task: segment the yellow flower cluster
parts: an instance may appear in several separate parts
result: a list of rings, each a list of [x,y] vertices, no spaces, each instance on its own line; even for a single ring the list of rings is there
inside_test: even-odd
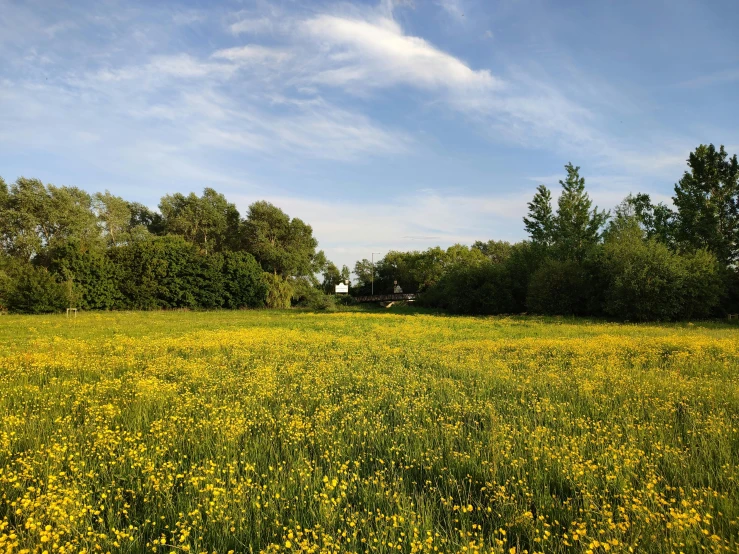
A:
[[[85,553],[396,552],[521,553],[546,552],[738,552],[739,544],[739,329],[717,325],[630,326],[529,318],[464,318],[384,313],[223,312],[82,314],[75,321],[59,317],[3,316],[0,321],[0,553]]]

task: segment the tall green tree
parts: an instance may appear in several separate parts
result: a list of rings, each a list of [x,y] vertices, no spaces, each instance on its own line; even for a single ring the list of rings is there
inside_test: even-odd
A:
[[[8,189],[3,181],[2,202],[2,213],[0,213],[0,232],[2,236],[3,250],[9,255],[21,260],[28,261],[41,250],[43,244],[42,233],[43,221],[48,220],[48,211],[45,207],[48,203],[48,196],[46,188],[39,180],[20,178]]]
[[[561,257],[582,260],[589,248],[600,240],[602,229],[608,218],[608,212],[598,210],[597,206],[593,208],[591,199],[585,190],[585,179],[579,175],[580,168],[568,163],[565,167],[568,177],[563,181],[559,180],[563,190],[558,200],[558,209],[554,221],[553,241],[560,253]]]
[[[130,227],[132,231],[144,229],[147,232],[154,235],[161,235],[165,234],[165,228],[162,216],[157,212],[138,202],[131,202],[129,205],[131,213]],[[135,233],[139,235],[142,233]]]
[[[4,179],[0,175],[0,210],[3,210],[7,204],[9,200],[10,196],[9,190],[7,184]]]
[[[487,261],[485,256],[480,249],[459,244],[455,244],[445,249],[438,247],[431,247],[424,251],[413,251],[409,252],[393,251],[388,252],[381,260],[376,263],[375,280],[375,292],[387,293],[391,292],[396,281],[401,287],[404,292],[412,293],[424,291],[431,287],[442,278],[444,274],[454,267],[463,266],[477,266]]]
[[[11,198],[8,186],[4,179],[0,176],[0,249],[2,256],[9,256],[12,250],[13,224],[10,210],[11,206]]]
[[[333,262],[327,262],[324,268],[322,277],[323,277],[321,286],[325,294],[333,294],[335,290],[335,286],[343,282],[344,280],[342,273]]]
[[[49,248],[62,244],[66,241],[73,240],[83,251],[99,245],[100,233],[95,216],[91,209],[92,200],[89,194],[76,187],[57,187],[53,185],[44,185],[39,179],[29,179],[21,177],[8,189],[5,185],[0,193],[0,211],[0,232],[2,245],[5,252],[21,260],[29,260]]]
[[[51,235],[45,242],[49,247],[69,241],[74,241],[83,252],[92,248],[101,247],[101,235],[97,220],[92,210],[92,198],[90,194],[76,187],[57,187],[53,185],[47,185],[50,199],[50,217],[49,224]]]
[[[180,193],[164,196],[161,200],[159,206],[162,216],[165,233],[179,235],[190,242],[199,246],[205,254],[233,249],[238,241],[240,216],[235,206],[227,201],[223,195],[210,188],[205,188],[201,197],[197,197],[193,192],[186,196]]]
[[[688,161],[689,168],[675,187],[673,202],[677,210],[676,227],[676,237],[678,242],[693,249],[706,248],[715,254],[721,263],[728,266],[739,261],[739,163],[736,155],[730,158],[722,145],[718,150],[711,144],[698,146],[690,155]]]
[[[370,285],[372,281],[372,276],[374,269],[371,261],[365,258],[355,263],[353,271],[357,280],[356,286],[352,290],[353,293],[358,294],[368,294],[370,290]]]
[[[132,215],[133,215],[130,203],[120,197],[112,195],[107,189],[104,193],[97,193],[93,195],[92,204],[93,210],[97,218],[108,246],[114,246],[125,243],[130,237]]]
[[[528,217],[523,218],[525,229],[531,238],[532,243],[536,245],[547,247],[551,246],[554,240],[555,222],[554,212],[552,208],[551,193],[544,184],[538,186],[532,201],[528,203]]]
[[[640,193],[634,195],[630,194],[615,208],[613,216],[609,222],[606,234],[618,233],[630,225],[634,220],[644,232],[647,239],[655,239],[669,246],[674,246],[674,219],[675,215],[669,207],[663,203],[653,204],[648,194]]]
[[[265,271],[284,278],[312,276],[321,271],[326,261],[322,251],[317,251],[318,241],[314,238],[311,226],[296,218],[291,218],[279,208],[265,201],[259,201],[251,205],[243,225],[243,242],[247,251],[255,257]]]
[[[508,242],[504,241],[488,240],[487,242],[477,241],[473,244],[472,249],[478,250],[489,260],[494,263],[504,263],[511,255],[513,246]]]

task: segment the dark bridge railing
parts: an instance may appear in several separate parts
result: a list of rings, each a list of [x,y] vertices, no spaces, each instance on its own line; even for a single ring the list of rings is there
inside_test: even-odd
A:
[[[399,293],[395,294],[373,295],[361,296],[356,297],[356,301],[362,303],[372,302],[395,301],[400,301],[404,300],[411,301],[416,299],[416,294],[411,293],[407,294],[403,293]]]

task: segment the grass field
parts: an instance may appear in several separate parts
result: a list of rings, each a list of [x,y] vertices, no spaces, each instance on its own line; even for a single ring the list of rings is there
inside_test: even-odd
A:
[[[739,328],[720,325],[619,325],[582,321],[523,318],[455,318],[410,312],[320,313],[262,311],[203,313],[82,313],[75,321],[61,316],[0,316],[0,552],[333,552],[667,552],[739,551]]]

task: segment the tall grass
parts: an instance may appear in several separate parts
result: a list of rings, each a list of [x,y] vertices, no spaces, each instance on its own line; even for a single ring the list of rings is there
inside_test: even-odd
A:
[[[0,551],[61,552],[279,552],[303,550],[313,552],[668,552],[737,551],[739,547],[739,334],[736,327],[717,325],[622,326],[591,321],[524,318],[452,318],[421,314],[363,313],[262,312],[81,314],[75,321],[59,317],[2,317],[0,336]]]

